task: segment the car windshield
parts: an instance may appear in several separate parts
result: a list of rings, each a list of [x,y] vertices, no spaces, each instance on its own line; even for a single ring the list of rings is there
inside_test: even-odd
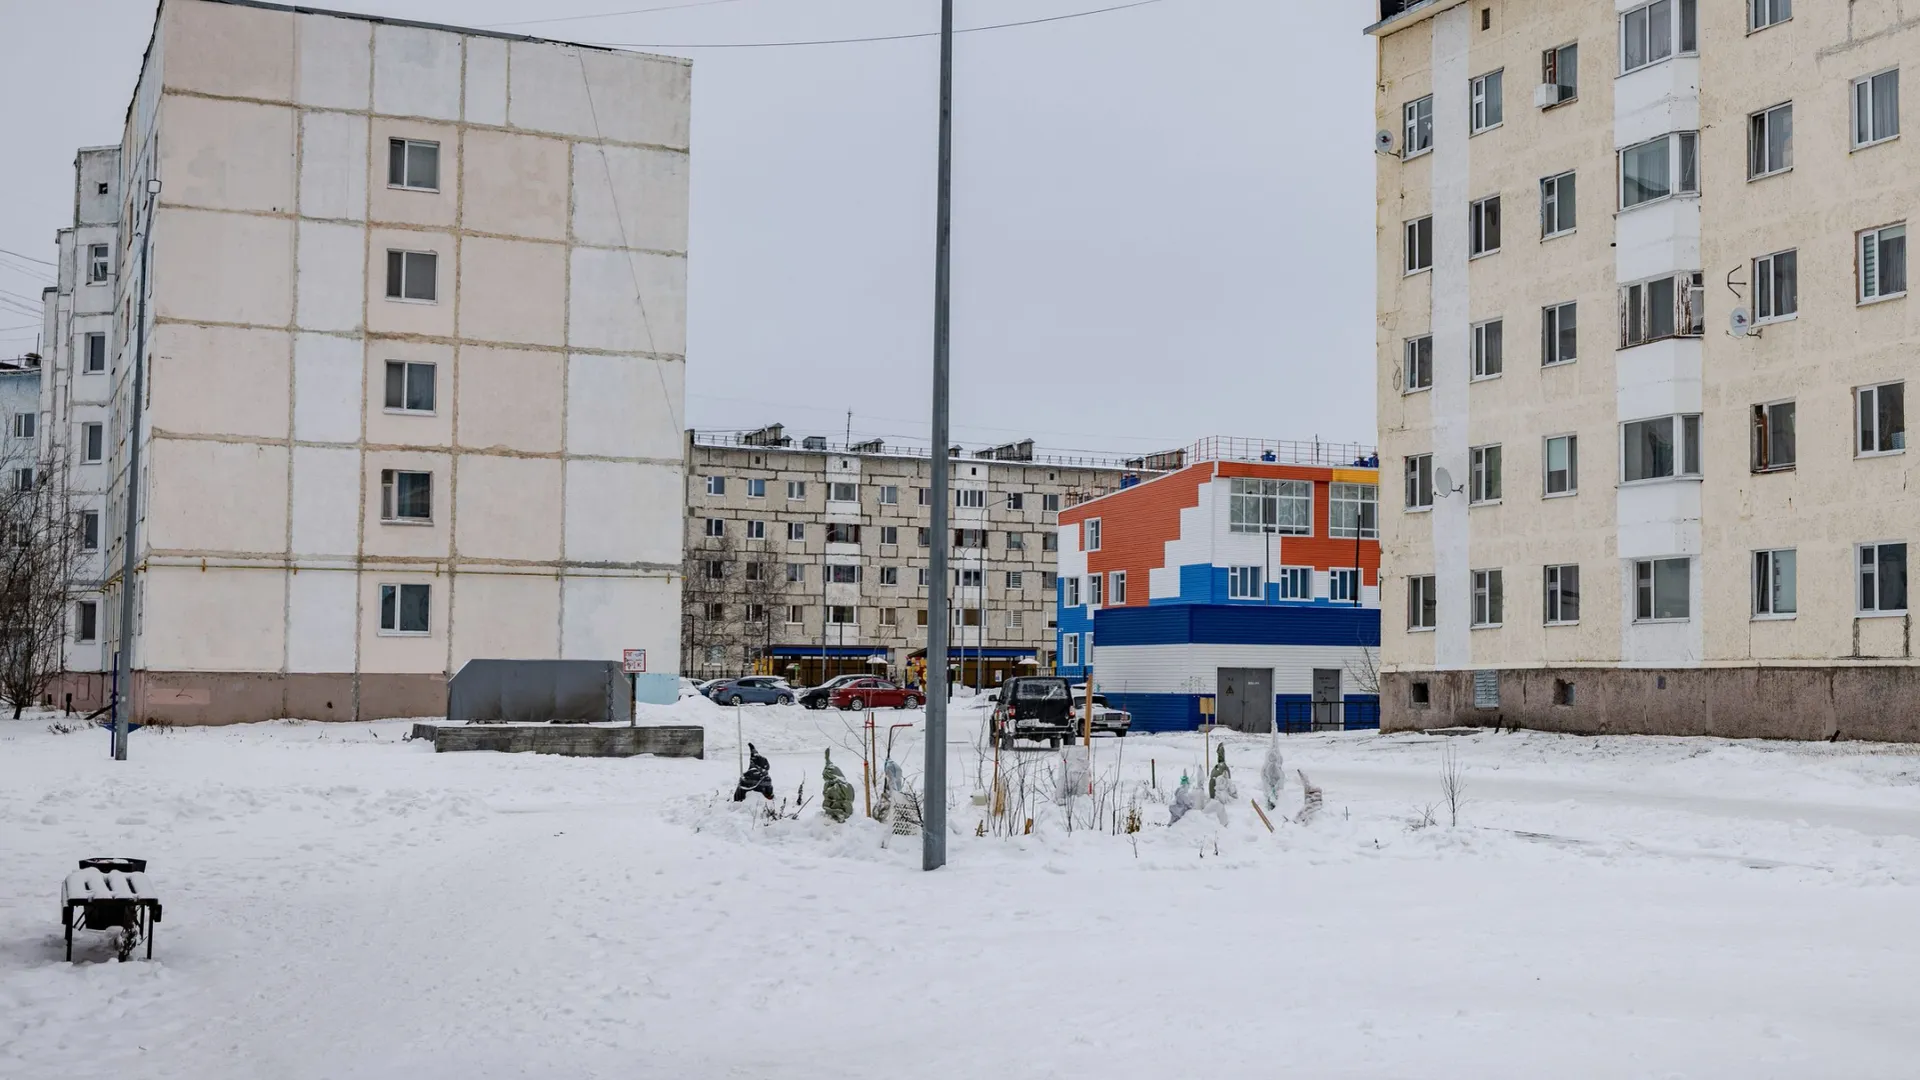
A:
[[[1023,680],[1017,684],[1015,696],[1018,700],[1033,701],[1045,701],[1064,700],[1068,697],[1066,683],[1062,680]]]

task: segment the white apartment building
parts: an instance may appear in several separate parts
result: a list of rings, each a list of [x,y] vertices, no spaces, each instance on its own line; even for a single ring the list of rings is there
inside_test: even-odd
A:
[[[679,59],[243,0],[163,0],[125,127],[117,185],[121,243],[113,258],[111,489],[106,504],[105,656],[116,646],[135,312],[147,292],[147,373],[132,632],[135,714],[186,722],[439,715],[447,676],[471,657],[619,659],[623,648],[647,648],[653,671],[673,672],[678,628],[690,63]]]
[[[1920,739],[1907,574],[1908,545],[1920,540],[1903,413],[1918,311],[1907,297],[1906,235],[1920,146],[1900,138],[1901,67],[1920,45],[1920,29],[1892,3],[1797,0],[1382,0],[1378,24],[1378,370],[1383,470],[1397,470],[1402,496],[1384,506],[1383,714],[1386,728],[1500,721],[1560,730]]]

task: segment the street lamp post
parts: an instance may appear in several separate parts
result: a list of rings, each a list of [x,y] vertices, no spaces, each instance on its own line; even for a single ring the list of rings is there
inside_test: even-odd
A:
[[[946,862],[947,714],[948,710],[947,659],[948,602],[947,579],[949,444],[949,336],[953,32],[953,0],[942,0],[941,7],[934,322],[931,421],[931,527],[934,534],[930,563],[927,723],[925,737],[925,797],[923,801],[923,870],[932,871]]]

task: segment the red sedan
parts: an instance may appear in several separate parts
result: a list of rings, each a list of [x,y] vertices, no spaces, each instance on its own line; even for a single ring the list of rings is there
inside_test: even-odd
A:
[[[923,694],[916,689],[900,687],[887,680],[876,678],[862,678],[841,686],[833,691],[831,701],[835,708],[857,710],[889,706],[900,708],[918,708],[924,699]]]

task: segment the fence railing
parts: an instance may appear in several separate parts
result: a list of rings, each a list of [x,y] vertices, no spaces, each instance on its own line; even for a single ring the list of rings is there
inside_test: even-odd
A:
[[[1326,442],[1319,440],[1274,440],[1225,436],[1212,436],[1199,440],[1185,451],[1187,464],[1211,461],[1265,462],[1340,467],[1378,467],[1377,452],[1375,446],[1359,443]]]
[[[1276,721],[1280,732],[1291,734],[1328,731],[1378,730],[1380,725],[1380,707],[1377,699],[1362,699],[1349,698],[1339,701],[1280,701]]]
[[[692,435],[696,446],[769,449],[796,452],[886,456],[932,459],[932,449],[927,446],[893,443],[878,440],[838,442],[818,437],[796,438],[783,435],[772,441],[757,432],[695,430]],[[949,457],[953,462],[1033,464],[1095,469],[1141,471],[1140,456],[1019,452],[1009,452],[1007,446],[956,452]]]

